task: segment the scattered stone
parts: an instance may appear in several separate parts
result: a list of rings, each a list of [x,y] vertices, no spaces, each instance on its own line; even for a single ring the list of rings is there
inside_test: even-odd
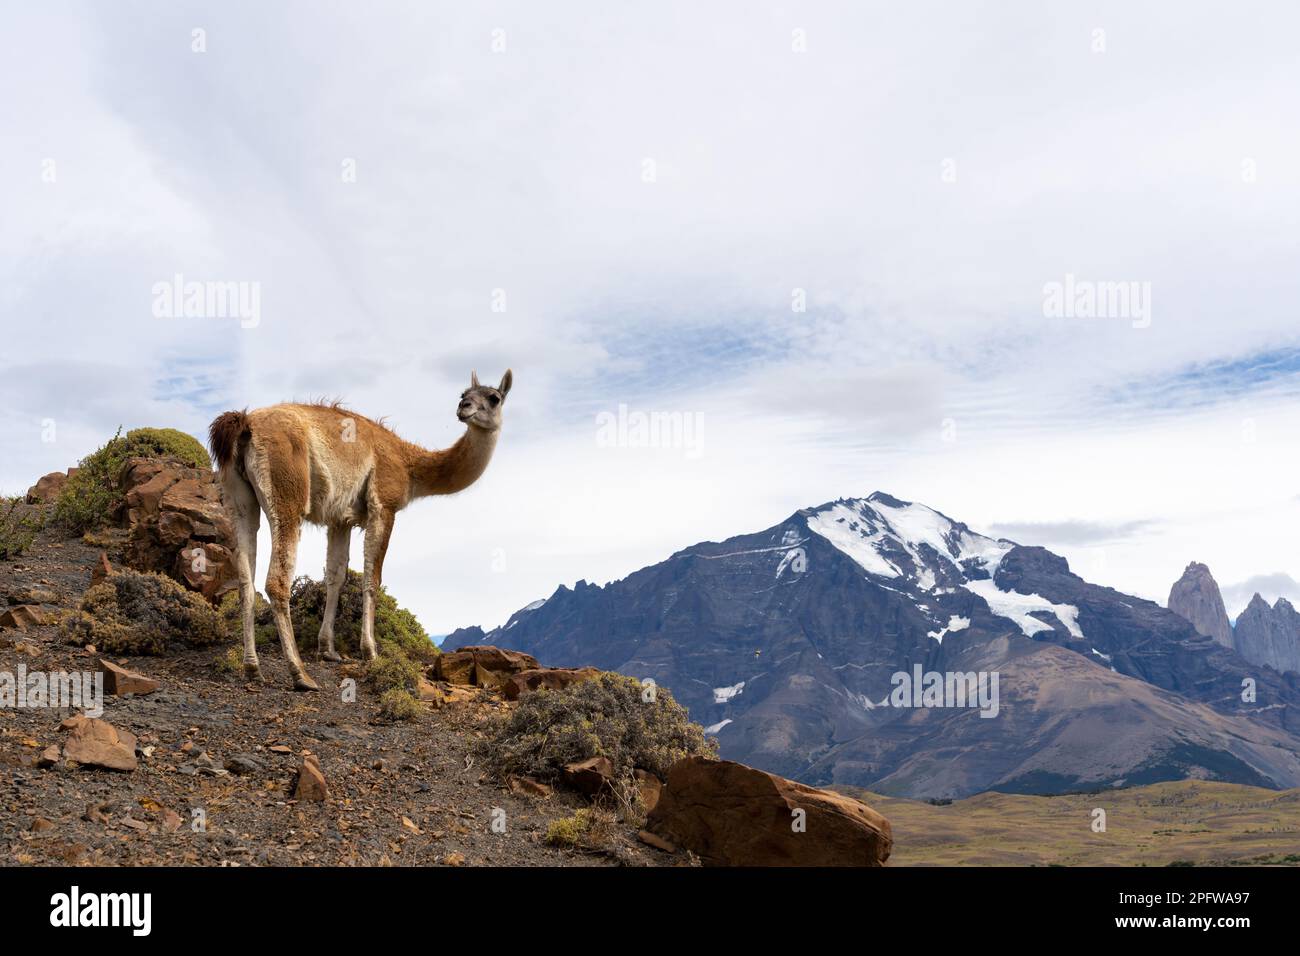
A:
[[[46,768],[56,765],[61,755],[60,747],[55,743],[44,748],[37,762],[37,767]]]
[[[309,754],[304,756],[303,761],[297,775],[293,796],[296,800],[311,802],[324,802],[329,796],[328,787],[317,757]]]
[[[293,749],[285,745],[272,745],[267,748],[268,752],[284,755],[290,755],[293,753]]]
[[[610,788],[614,773],[612,761],[605,756],[595,756],[584,760],[566,764],[562,773],[563,782],[570,788],[589,796],[594,796]]]
[[[268,769],[263,762],[254,756],[247,754],[237,754],[227,759],[224,766],[227,771],[240,776],[263,773]]]
[[[38,816],[33,819],[30,828],[32,832],[43,832],[54,828],[55,824],[49,820]]]
[[[667,853],[677,853],[677,847],[670,842],[644,829],[637,832],[637,836],[640,841],[654,848]]]
[[[0,616],[0,628],[12,628],[25,631],[28,626],[38,626],[45,623],[45,617],[40,608],[32,605],[17,605],[6,610]]]
[[[60,726],[70,735],[62,750],[65,759],[84,766],[132,772],[139,765],[135,754],[136,738],[130,732],[118,729],[104,720],[77,715],[64,721]]]
[[[180,828],[183,822],[182,817],[174,811],[169,809],[162,810],[162,827],[165,832],[172,833],[177,832]]]
[[[501,692],[505,699],[515,701],[525,694],[540,689],[559,690],[574,684],[594,678],[602,672],[598,669],[591,666],[581,668],[540,668],[521,671],[510,676],[501,684]]]
[[[105,659],[100,658],[99,669],[104,675],[104,688],[106,692],[113,695],[122,696],[126,694],[145,695],[152,693],[158,689],[160,685],[158,681],[128,670]]]
[[[452,866],[462,866],[465,862],[465,857],[463,853],[457,852],[452,852],[444,856],[441,861],[443,865]]]
[[[506,783],[509,790],[514,793],[543,797],[549,797],[552,793],[551,787],[531,777],[512,775],[507,776]]]
[[[883,866],[892,851],[892,832],[887,819],[861,802],[834,792],[811,787],[737,763],[701,757],[687,757],[674,764],[657,805],[648,817],[646,829],[665,840],[696,853],[706,865],[739,866]]]
[[[98,584],[105,580],[113,574],[114,570],[109,560],[106,552],[101,551],[95,566],[92,571],[90,582],[91,586]]]
[[[58,596],[52,590],[36,587],[38,588],[23,588],[10,592],[7,596],[7,603],[14,605],[24,605],[57,604]]]

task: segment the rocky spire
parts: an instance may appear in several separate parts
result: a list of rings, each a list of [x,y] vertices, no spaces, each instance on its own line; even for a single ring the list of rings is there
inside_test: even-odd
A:
[[[1206,565],[1193,561],[1187,567],[1182,576],[1172,587],[1168,601],[1168,609],[1189,621],[1200,634],[1212,638],[1218,643],[1229,648],[1234,647],[1233,632],[1229,622],[1219,588]]]
[[[1245,659],[1254,664],[1269,666],[1280,672],[1300,671],[1300,614],[1285,598],[1281,598],[1270,608],[1265,599],[1256,593],[1247,607],[1238,618],[1236,630],[1236,648]]]

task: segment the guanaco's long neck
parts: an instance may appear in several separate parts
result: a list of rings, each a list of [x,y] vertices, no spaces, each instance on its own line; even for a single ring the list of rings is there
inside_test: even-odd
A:
[[[413,497],[456,493],[468,487],[483,474],[494,452],[499,432],[469,426],[459,440],[449,448],[440,450],[425,450],[414,446],[410,469]]]

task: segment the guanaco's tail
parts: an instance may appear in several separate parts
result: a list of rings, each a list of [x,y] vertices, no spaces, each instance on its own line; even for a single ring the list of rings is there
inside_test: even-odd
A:
[[[247,410],[223,412],[211,424],[209,430],[209,447],[217,467],[223,471],[239,461],[247,440],[251,437],[250,425]]]

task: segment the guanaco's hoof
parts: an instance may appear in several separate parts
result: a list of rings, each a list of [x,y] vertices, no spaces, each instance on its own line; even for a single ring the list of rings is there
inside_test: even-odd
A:
[[[335,662],[341,662],[342,658],[339,654],[333,651],[320,651],[318,654],[319,658],[324,661]]]
[[[245,664],[244,669],[245,680],[249,682],[264,683],[264,679],[258,664]]]
[[[319,687],[314,680],[305,674],[295,677],[294,688],[295,691],[319,691]]]

